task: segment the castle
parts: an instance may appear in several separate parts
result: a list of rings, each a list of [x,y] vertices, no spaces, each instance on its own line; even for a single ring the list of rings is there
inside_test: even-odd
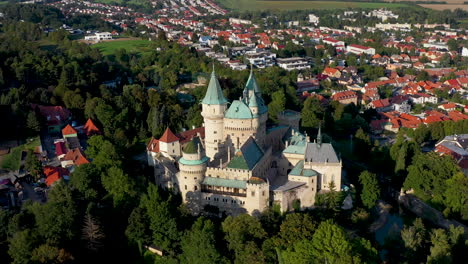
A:
[[[202,114],[205,126],[180,133],[176,135],[168,128],[160,139],[152,138],[147,146],[148,164],[154,168],[155,180],[158,185],[181,193],[183,201],[194,214],[209,210],[231,214],[249,213],[256,214],[273,204],[277,204],[283,212],[298,208],[313,208],[317,192],[327,192],[332,185],[339,191],[341,184],[342,163],[331,144],[322,142],[320,127],[316,142],[312,142],[308,136],[299,132],[300,113],[289,110],[278,113],[279,126],[267,127],[268,111],[252,70],[241,97],[230,104],[224,96],[214,70],[213,69],[205,97],[202,101]]]

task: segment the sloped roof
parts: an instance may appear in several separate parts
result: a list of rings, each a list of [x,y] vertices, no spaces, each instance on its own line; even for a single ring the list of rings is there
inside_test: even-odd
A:
[[[307,161],[325,163],[323,162],[333,163],[337,163],[340,161],[339,160],[336,153],[331,144],[327,143],[317,144],[319,143],[307,143],[306,151],[305,154],[305,158]]]
[[[62,133],[65,137],[65,135],[70,135],[77,134],[77,131],[69,124],[62,129]]]
[[[99,129],[94,123],[91,119],[88,119],[83,128],[85,132],[88,136],[92,134],[99,134],[101,133]]]
[[[235,156],[233,158],[229,163],[227,167],[230,168],[237,169],[252,170],[259,161],[263,157],[264,153],[251,136],[242,146],[240,150],[236,152]]]
[[[168,127],[161,138],[160,137],[159,141],[167,143],[176,142],[174,141],[179,141],[179,138],[171,131],[169,127]]]
[[[225,118],[234,119],[252,119],[253,117],[252,113],[250,109],[244,102],[238,100],[234,100],[231,105],[225,114]]]
[[[188,142],[194,137],[198,135],[203,139],[205,138],[205,128],[203,127],[198,127],[200,128],[196,128],[182,132],[176,135],[180,140],[180,143],[183,144]]]
[[[159,140],[154,138],[153,136],[147,146],[147,150],[153,152],[158,153],[159,151]]]
[[[255,77],[253,73],[253,68],[251,68],[250,74],[246,84],[246,90],[250,91],[254,91],[256,93],[261,93],[261,92]]]
[[[71,113],[67,108],[60,106],[45,106],[33,104],[31,104],[32,108],[34,109],[38,109],[39,113],[47,119],[48,126],[49,125],[55,125],[60,124],[64,122],[70,118],[71,114]]]
[[[69,172],[67,169],[60,167],[45,166],[43,170],[44,174],[46,177],[45,181],[47,186],[51,186],[51,185],[65,176],[69,176],[70,173]]]
[[[207,89],[206,95],[202,101],[203,104],[214,105],[220,105],[225,104],[228,102],[226,98],[224,96],[220,85],[215,73],[214,68],[211,74],[211,78]]]
[[[304,160],[300,160],[296,165],[291,171],[289,174],[289,175],[294,176],[311,177],[319,175],[317,173],[317,172],[311,169],[304,169]]]
[[[85,157],[81,150],[77,148],[75,149],[69,150],[65,156],[64,156],[63,160],[69,160],[73,161],[74,165],[80,165],[85,164],[90,162],[85,158]]]

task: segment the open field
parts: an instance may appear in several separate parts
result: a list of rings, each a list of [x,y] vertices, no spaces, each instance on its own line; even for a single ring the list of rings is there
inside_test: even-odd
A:
[[[252,10],[278,9],[281,10],[295,10],[318,9],[335,9],[358,8],[390,8],[405,7],[409,5],[402,3],[380,3],[362,2],[340,1],[287,1],[289,0],[281,1],[273,1],[251,0],[218,0],[221,4],[230,9],[243,11]]]
[[[34,150],[35,148],[41,144],[39,136],[29,140],[24,144],[10,149],[9,153],[5,155],[2,156],[0,160],[0,168],[11,170],[20,170],[22,150],[23,151]]]
[[[458,8],[468,11],[468,5],[464,4],[420,4],[420,6],[436,10],[446,10],[448,9],[453,10]]]
[[[151,41],[147,40],[122,38],[123,39],[118,39],[110,41],[105,41],[92,45],[92,47],[99,49],[103,55],[110,55],[114,54],[117,49],[124,49],[128,52],[137,53],[141,54],[142,53],[148,52],[152,49],[150,47]]]

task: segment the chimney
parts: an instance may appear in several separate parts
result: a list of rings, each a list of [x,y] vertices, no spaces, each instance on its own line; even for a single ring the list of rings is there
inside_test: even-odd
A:
[[[228,163],[231,159],[230,146],[228,146]]]

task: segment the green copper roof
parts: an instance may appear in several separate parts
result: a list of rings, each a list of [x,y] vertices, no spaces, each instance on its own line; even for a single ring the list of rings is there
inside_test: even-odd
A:
[[[258,107],[257,96],[255,95],[250,98],[249,99],[249,107]]]
[[[289,174],[289,175],[293,176],[297,176],[310,177],[317,176],[317,172],[313,170],[309,169],[304,169],[304,160],[300,160],[293,169]]]
[[[214,70],[213,70],[206,94],[203,100],[202,101],[203,104],[214,105],[220,105],[225,104],[229,101],[224,97],[221,87],[217,78]]]
[[[258,85],[254,75],[253,73],[253,69],[251,68],[250,74],[246,84],[246,90],[250,91],[254,91],[256,93],[261,93],[261,92]]]
[[[193,154],[198,153],[198,148],[202,148],[200,140],[198,137],[193,137],[191,141],[190,141],[184,146],[183,151],[184,152],[189,154]]]
[[[226,111],[225,118],[234,119],[252,119],[253,117],[252,113],[250,109],[244,102],[238,100],[234,100],[228,110]]]
[[[178,162],[184,165],[199,165],[204,163],[208,161],[210,159],[207,157],[203,157],[202,159],[198,160],[187,160],[182,157],[183,158],[180,158]]]
[[[263,151],[260,148],[251,136],[244,144],[239,151],[238,150],[233,158],[229,163],[227,167],[230,168],[237,169],[252,170],[264,155]]]
[[[237,180],[233,180],[220,178],[209,177],[205,177],[202,184],[207,185],[223,187],[237,188],[242,189],[246,189],[246,181]]]

